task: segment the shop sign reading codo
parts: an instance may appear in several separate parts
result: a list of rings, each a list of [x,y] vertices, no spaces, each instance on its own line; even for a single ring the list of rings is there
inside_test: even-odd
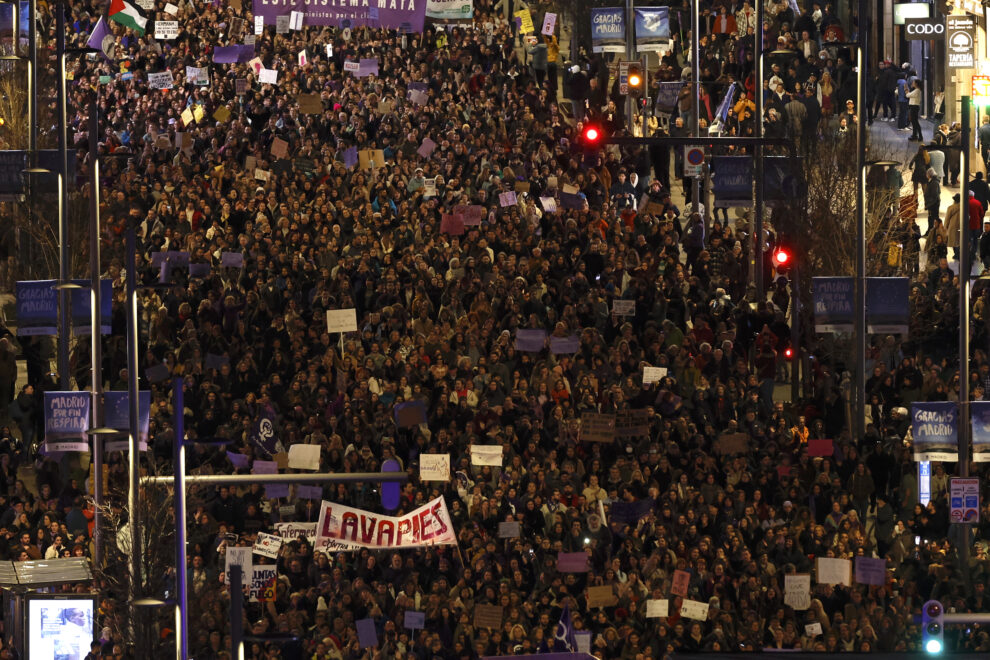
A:
[[[920,40],[941,39],[945,39],[945,25],[939,18],[907,18],[904,24],[905,35],[907,40]]]

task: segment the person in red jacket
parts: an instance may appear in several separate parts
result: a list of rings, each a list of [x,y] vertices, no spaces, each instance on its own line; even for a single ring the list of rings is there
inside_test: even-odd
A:
[[[979,246],[980,236],[982,232],[982,224],[984,213],[984,209],[980,201],[976,199],[974,191],[970,190],[968,203],[969,215],[970,259],[977,258]]]

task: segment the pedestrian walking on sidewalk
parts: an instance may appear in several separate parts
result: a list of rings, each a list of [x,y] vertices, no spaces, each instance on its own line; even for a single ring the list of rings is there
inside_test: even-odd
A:
[[[921,98],[922,94],[920,80],[915,80],[907,94],[908,99],[909,113],[912,131],[912,136],[908,139],[913,140],[922,141],[923,137],[919,119]]]

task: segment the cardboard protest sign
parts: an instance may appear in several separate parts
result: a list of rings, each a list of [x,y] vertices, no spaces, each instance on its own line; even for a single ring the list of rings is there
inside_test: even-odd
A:
[[[386,161],[384,151],[380,149],[366,149],[358,151],[359,161],[359,165],[362,170],[369,170],[384,166]]]
[[[785,575],[785,585],[784,604],[789,606],[798,611],[810,609],[811,600],[811,591],[810,574],[795,574],[791,575]]]
[[[271,154],[279,158],[286,158],[288,155],[288,142],[280,138],[274,138],[271,145]]]
[[[541,30],[541,35],[553,36],[557,17],[557,13],[546,12]]]
[[[246,79],[235,79],[235,94],[239,96],[246,94],[248,85]]]
[[[619,600],[614,592],[613,587],[608,584],[603,586],[592,586],[588,587],[588,595],[587,604],[589,608],[600,607],[607,607],[615,605]]]
[[[749,444],[749,436],[745,433],[722,433],[715,441],[714,448],[716,452],[723,455],[728,454],[738,454],[747,452]]]
[[[820,622],[813,622],[805,626],[805,634],[809,636],[815,636],[823,634],[823,630]]]
[[[219,106],[213,114],[214,119],[219,122],[225,122],[229,120],[231,113],[229,109],[225,106]]]
[[[473,624],[475,628],[487,628],[497,630],[501,628],[503,615],[502,607],[497,605],[491,605],[477,604],[474,610]]]
[[[498,538],[519,538],[521,535],[521,524],[517,521],[512,521],[508,522],[500,522],[498,528]]]
[[[181,112],[180,118],[182,122],[184,127],[194,123],[194,117],[193,112],[188,107]]]
[[[581,417],[580,436],[580,440],[586,442],[602,442],[609,443],[614,441],[615,435],[615,416],[610,414],[594,413],[583,413]]]
[[[237,547],[228,545],[225,550],[224,583],[230,585],[230,570],[232,566],[239,566],[242,570],[242,584],[248,584],[251,579],[252,573],[252,566],[253,560],[251,547]]]
[[[649,434],[650,426],[649,410],[645,409],[630,409],[616,412],[615,433],[615,437],[637,437]]]
[[[313,114],[317,115],[322,113],[324,109],[320,94],[300,94],[296,96],[296,100],[299,106],[299,112],[302,114]]]

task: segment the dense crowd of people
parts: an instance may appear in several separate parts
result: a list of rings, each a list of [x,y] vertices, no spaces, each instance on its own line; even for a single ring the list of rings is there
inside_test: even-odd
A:
[[[270,460],[258,437],[259,420],[271,419],[280,446],[320,445],[322,471],[375,472],[391,457],[409,473],[399,512],[444,496],[460,543],[413,550],[320,553],[307,538],[286,539],[276,560],[278,579],[274,600],[245,605],[246,658],[271,658],[289,652],[265,634],[293,636],[306,659],[355,658],[470,659],[564,648],[557,624],[565,611],[597,657],[636,660],[682,651],[812,650],[825,652],[917,650],[921,634],[911,618],[930,597],[957,611],[987,610],[989,505],[982,508],[970,566],[959,565],[960,533],[948,526],[947,477],[953,466],[934,466],[929,504],[921,505],[905,410],[913,400],[952,400],[960,377],[950,358],[908,338],[876,337],[868,355],[871,422],[864,438],[849,435],[848,378],[825,359],[814,363],[811,393],[799,407],[773,399],[789,335],[787,286],[775,286],[762,298],[749,283],[747,226],[679,209],[681,161],[636,148],[589,153],[579,136],[584,119],[624,131],[622,105],[603,56],[578,51],[571,62],[555,37],[524,41],[488,0],[476,0],[473,27],[428,26],[424,34],[308,27],[281,35],[268,25],[254,47],[264,69],[278,71],[278,85],[261,84],[254,63],[213,64],[212,51],[254,34],[248,3],[182,4],[178,39],[162,42],[116,26],[116,60],[82,59],[70,74],[70,131],[84,185],[92,140],[100,141],[103,263],[114,290],[113,333],[104,341],[106,387],[126,390],[123,235],[136,226],[140,281],[176,285],[142,292],[139,305],[141,387],[152,391],[148,469],[168,474],[174,434],[169,375],[183,378],[187,437],[232,439],[224,450],[200,444],[187,450],[188,472],[244,473],[229,456]],[[0,442],[0,556],[13,560],[91,554],[92,515],[86,459],[40,455],[40,394],[57,387],[33,339],[17,338],[29,369],[23,391],[5,393],[19,416]],[[852,40],[829,4],[769,2],[767,40],[797,53],[774,57],[766,73],[767,129],[805,142],[856,122],[849,53],[827,43]],[[190,649],[196,659],[230,658],[225,553],[284,522],[316,522],[320,503],[291,497],[271,498],[258,486],[189,488]],[[745,135],[753,126],[753,7],[747,3],[713,3],[703,20],[702,120],[710,124],[729,84],[741,83],[724,130]],[[886,557],[883,585],[826,585],[815,579],[815,558]],[[93,657],[137,657],[143,649],[127,648],[123,594],[103,598]],[[579,428],[582,414],[647,410],[646,429],[608,442],[588,442]],[[911,294],[923,320],[939,309],[951,327],[953,276],[943,260]],[[685,76],[683,9],[671,11],[676,49],[663,57],[654,86]],[[377,484],[324,486],[323,500],[380,511]],[[103,7],[84,1],[70,5],[71,46],[84,46]],[[809,609],[784,604],[784,576],[812,573]],[[566,353],[516,343],[520,329],[579,339]],[[990,651],[990,634],[977,626],[946,633],[951,648]],[[650,125],[652,131],[688,131],[693,117],[690,88],[669,118]],[[451,481],[420,481],[421,455],[450,453]],[[89,351],[83,338],[72,353],[73,380],[80,390],[90,386]],[[358,332],[329,334],[326,311],[356,308]],[[502,467],[472,466],[469,445],[502,446]],[[0,341],[0,382],[17,377],[14,339]],[[588,572],[558,573],[557,552],[586,552]],[[420,401],[427,419],[414,425],[397,424],[396,405]],[[474,626],[478,604],[503,608],[498,628]],[[110,454],[110,487],[126,484],[126,455]],[[355,621],[375,621],[377,648],[361,648]],[[614,605],[588,607],[592,586],[612,587]],[[344,63],[377,57],[378,74],[355,76]],[[682,598],[707,604],[707,617],[691,620],[680,613]],[[168,71],[175,78],[172,90],[149,90],[148,74]],[[973,381],[989,383],[986,352],[976,351]],[[668,617],[646,618],[650,599],[669,599]],[[88,112],[94,98],[100,107],[101,134],[88,134]],[[808,443],[832,438],[834,454],[810,457]],[[424,629],[405,629],[405,611],[425,612]],[[37,493],[18,478],[18,466],[34,466]],[[683,594],[671,592],[676,569],[691,574]],[[499,522],[520,522],[519,537],[500,538]],[[656,382],[644,383],[644,365],[667,370]],[[186,258],[160,266],[160,252],[187,252]],[[616,301],[635,302],[630,315],[616,315]],[[205,85],[186,68],[206,69]]]

